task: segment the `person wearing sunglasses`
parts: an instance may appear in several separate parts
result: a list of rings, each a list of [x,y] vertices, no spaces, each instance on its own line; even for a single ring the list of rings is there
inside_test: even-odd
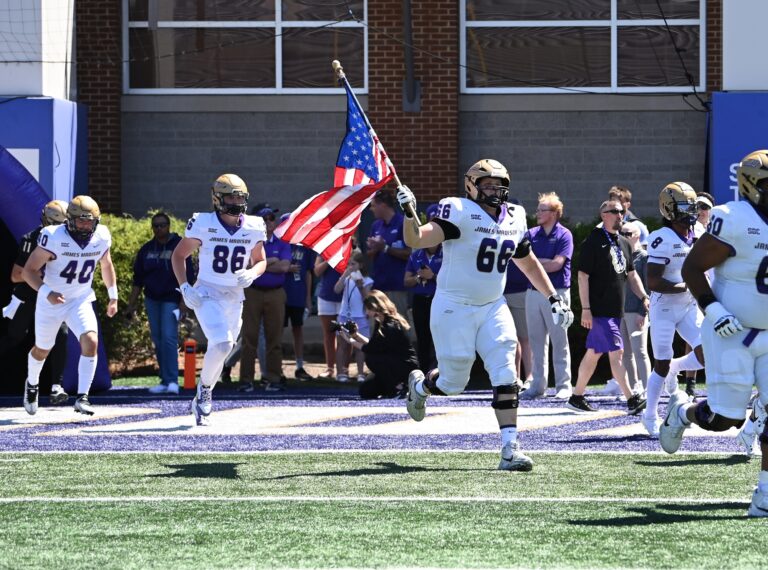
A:
[[[645,407],[646,401],[640,394],[633,394],[628,384],[627,373],[622,361],[624,348],[621,332],[621,321],[624,313],[625,297],[625,286],[628,282],[632,291],[643,300],[644,309],[648,309],[648,296],[642,283],[634,268],[631,246],[628,240],[619,234],[626,211],[619,200],[606,200],[601,204],[599,211],[602,224],[594,228],[581,246],[578,274],[579,294],[582,307],[581,325],[589,331],[586,342],[586,352],[579,366],[577,383],[566,407],[580,413],[597,412],[584,397],[586,388],[602,354],[608,354],[612,374],[627,400],[628,413],[635,416]]]
[[[632,193],[629,188],[619,185],[614,185],[609,190],[607,200],[618,200],[624,210],[623,217],[623,222],[632,222],[636,224],[640,231],[639,243],[642,248],[647,248],[649,232],[648,227],[630,210],[632,202]]]
[[[179,393],[178,378],[179,374],[178,357],[178,323],[181,313],[186,311],[173,270],[171,260],[173,251],[181,241],[181,236],[171,231],[171,219],[165,212],[156,212],[151,219],[152,239],[142,245],[135,258],[133,268],[133,284],[127,305],[123,312],[124,318],[133,319],[136,314],[140,294],[144,291],[144,304],[159,370],[160,383],[149,388],[151,394]],[[185,261],[187,280],[194,283],[194,271],[191,257]]]
[[[715,206],[715,201],[713,196],[707,192],[699,191],[697,195],[696,203],[698,208],[698,213],[697,220],[694,226],[695,237],[698,239],[704,234],[709,223],[712,208]]]

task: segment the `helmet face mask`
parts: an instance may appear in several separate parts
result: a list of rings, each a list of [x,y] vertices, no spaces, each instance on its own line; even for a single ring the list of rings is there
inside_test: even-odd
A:
[[[234,174],[223,174],[217,178],[212,187],[212,197],[214,209],[221,214],[234,216],[238,216],[246,213],[249,194],[246,184],[240,177]]]
[[[757,206],[768,212],[768,150],[758,150],[747,155],[741,162],[737,170],[737,177],[739,190],[739,194]]]
[[[67,212],[68,204],[61,200],[52,200],[45,205],[41,214],[41,224],[44,226],[61,224],[67,222]]]
[[[474,164],[465,175],[465,189],[470,199],[479,204],[496,208],[508,200],[508,195],[510,179],[507,169],[498,161],[491,159],[483,159]],[[496,181],[484,179],[497,179]]]
[[[100,220],[100,210],[96,202],[88,196],[77,196],[70,201],[67,210],[67,228],[69,233],[77,239],[84,240],[88,240],[92,236],[96,229]]]
[[[661,191],[659,197],[659,210],[663,218],[670,222],[681,222],[691,226],[695,223],[698,215],[698,205],[696,201],[696,193],[691,186],[684,182],[673,182],[665,186]]]

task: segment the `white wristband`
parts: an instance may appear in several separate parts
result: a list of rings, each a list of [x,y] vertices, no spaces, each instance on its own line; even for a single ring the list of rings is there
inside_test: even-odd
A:
[[[118,298],[118,289],[116,285],[113,285],[115,286],[107,287],[108,296],[110,300],[117,300]]]
[[[44,284],[42,284],[38,290],[38,295],[43,297],[43,298],[47,299],[48,295],[52,292],[52,290],[48,285]]]

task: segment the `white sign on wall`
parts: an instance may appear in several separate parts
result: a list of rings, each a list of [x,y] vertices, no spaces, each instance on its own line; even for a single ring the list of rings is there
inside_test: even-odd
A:
[[[768,67],[764,63],[764,44],[763,40],[765,33],[764,23],[768,20],[768,2],[764,0],[724,0],[722,4],[723,40],[723,91],[768,91]]]

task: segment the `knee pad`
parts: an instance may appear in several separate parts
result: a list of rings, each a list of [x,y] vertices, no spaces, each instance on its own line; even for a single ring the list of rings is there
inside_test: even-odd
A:
[[[516,384],[499,386],[493,388],[493,393],[492,408],[497,410],[512,409],[518,408],[519,404],[519,396],[520,388],[519,384],[515,383]],[[502,394],[509,395],[511,396],[500,401],[499,397]]]
[[[695,416],[700,427],[708,431],[719,432],[726,431],[732,427],[740,428],[744,423],[744,419],[738,420],[726,417],[716,413],[712,412],[706,400],[704,400],[695,405]]]
[[[215,359],[219,359],[223,362],[231,351],[234,344],[233,342],[225,341],[209,345],[206,352],[206,356],[209,355]]]

